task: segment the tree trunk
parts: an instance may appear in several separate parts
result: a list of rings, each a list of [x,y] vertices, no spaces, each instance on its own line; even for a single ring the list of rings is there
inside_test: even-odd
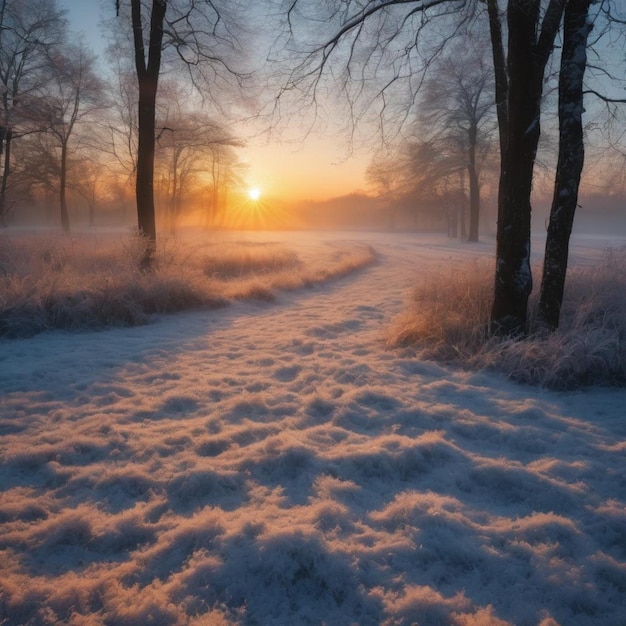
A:
[[[145,76],[139,82],[138,141],[136,179],[136,198],[137,204],[138,226],[140,233],[154,243],[156,239],[156,229],[154,195],[154,162],[155,140],[154,132],[156,99],[156,82]]]
[[[178,164],[180,156],[180,152],[178,147],[175,147],[173,156],[172,169],[172,189],[170,199],[170,234],[174,235],[176,231],[176,226],[179,209],[179,183]]]
[[[571,0],[565,10],[563,44],[559,82],[559,152],[553,198],[547,236],[539,304],[539,323],[552,330],[558,329],[568,262],[569,243],[578,197],[579,185],[584,162],[584,145],[582,120],[583,106],[583,81],[587,60],[586,51],[588,37],[592,27],[588,22],[588,14],[591,0]]]
[[[478,242],[479,236],[480,192],[476,159],[477,129],[472,126],[469,133],[468,173],[469,181],[469,221],[468,242]]]
[[[156,228],[154,194],[154,170],[156,99],[160,70],[164,20],[167,4],[165,0],[153,0],[151,14],[148,59],[146,63],[141,16],[141,0],[132,0],[132,16],[135,56],[135,62],[139,91],[138,116],[138,140],[136,174],[136,197],[139,234],[146,238],[146,250],[141,262],[142,268],[148,269],[151,265],[156,245]]]
[[[544,72],[559,26],[565,0],[551,0],[545,13],[538,38],[537,37],[540,13],[540,0],[509,0],[507,12],[508,28],[508,78],[506,139],[501,139],[501,174],[499,192],[494,300],[491,313],[491,330],[494,334],[517,336],[526,331],[528,297],[532,290],[532,275],[530,265],[531,192],[535,159],[540,132],[540,111]]]
[[[70,231],[70,225],[67,205],[66,194],[67,170],[67,141],[63,139],[61,150],[61,165],[60,178],[60,212],[62,229],[67,235]]]
[[[213,185],[212,194],[212,207],[213,225],[218,226],[219,208],[219,153],[214,151],[213,155],[212,172],[212,181]]]
[[[540,82],[530,53],[534,49],[536,22],[535,12],[521,0],[511,0],[508,7],[509,44],[508,49],[508,70],[509,82],[508,105],[508,135],[505,149],[502,155],[500,196],[498,202],[496,266],[494,300],[491,317],[492,329],[496,334],[517,335],[525,331],[527,315],[527,301],[532,289],[532,278],[530,266],[530,198],[536,149],[540,133]]]
[[[493,59],[495,83],[495,96],[499,135],[501,158],[505,150],[508,134],[508,81],[506,63],[503,44],[501,20],[498,7],[498,0],[487,0],[487,4],[489,21],[491,44]]]
[[[0,184],[0,226],[6,226],[7,210],[7,193],[8,181],[10,173],[10,164],[11,152],[12,136],[13,136],[11,128],[5,128],[4,145],[4,160],[2,172],[2,178]]]
[[[460,173],[459,200],[456,215],[456,219],[455,223],[457,224],[456,231],[454,237],[458,237],[464,241],[467,235],[466,226],[466,205],[465,182],[465,170],[461,168]]]

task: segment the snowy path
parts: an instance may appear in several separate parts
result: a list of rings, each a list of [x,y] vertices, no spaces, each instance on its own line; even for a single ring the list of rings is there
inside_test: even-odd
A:
[[[375,266],[324,286],[283,295],[273,304],[239,303],[225,310],[177,315],[147,327],[75,335],[55,333],[0,345],[0,482],[0,564],[4,580],[0,589],[0,623],[144,624],[409,624],[624,625],[626,617],[626,390],[600,390],[559,394],[512,385],[491,374],[460,372],[383,349],[384,329],[400,310],[422,266],[491,251],[487,244],[471,249],[407,236],[371,237],[380,259]]]

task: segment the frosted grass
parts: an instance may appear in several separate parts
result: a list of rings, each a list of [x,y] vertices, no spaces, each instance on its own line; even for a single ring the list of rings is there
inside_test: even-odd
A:
[[[600,260],[590,264],[573,264],[568,273],[560,326],[556,333],[543,332],[536,324],[538,294],[536,288],[530,300],[530,331],[528,337],[520,340],[490,338],[487,325],[493,294],[493,260],[484,258],[450,262],[419,276],[408,311],[397,319],[389,335],[389,345],[395,347],[414,346],[421,358],[433,359],[456,364],[472,369],[493,369],[516,381],[564,390],[589,385],[626,385],[626,248],[606,250]],[[535,266],[534,277],[540,277],[541,266]]]
[[[312,285],[343,275],[372,263],[375,257],[373,248],[362,245],[330,245],[314,255],[302,250],[297,253],[284,244],[245,241],[213,243],[197,237],[184,239],[165,238],[159,241],[153,272],[143,272],[138,270],[145,246],[139,237],[112,238],[89,236],[71,238],[51,235],[12,236],[4,233],[0,242],[0,336],[11,338],[29,337],[50,329],[88,329],[147,324],[155,315],[200,308],[209,309],[221,307],[236,299],[274,300],[277,290],[290,290]]]

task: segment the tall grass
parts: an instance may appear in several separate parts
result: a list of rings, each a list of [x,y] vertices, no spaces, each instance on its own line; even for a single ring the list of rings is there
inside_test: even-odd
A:
[[[421,358],[445,361],[467,368],[495,370],[516,381],[559,390],[567,390],[589,385],[626,385],[626,249],[607,251],[601,261],[594,265],[570,267],[568,276],[559,330],[551,334],[538,328],[536,321],[538,292],[534,291],[529,302],[530,332],[525,338],[516,340],[489,336],[487,323],[493,296],[493,261],[482,259],[471,262],[455,263],[427,273],[415,288],[410,309],[397,320],[390,332],[388,342],[391,347],[412,347]],[[540,266],[533,269],[535,276],[540,276]]]
[[[138,269],[145,249],[142,240],[135,236],[106,240],[91,236],[76,238],[47,235],[12,235],[4,232],[0,237],[0,336],[11,338],[28,337],[49,329],[86,329],[145,324],[155,315],[197,308],[212,308],[224,306],[231,300],[245,298],[274,299],[276,290],[293,289],[325,280],[371,263],[375,257],[372,249],[364,246],[347,245],[336,248],[328,246],[316,255],[297,252],[279,244],[226,242],[222,244],[192,243],[167,238],[159,241],[153,271],[143,272]]]

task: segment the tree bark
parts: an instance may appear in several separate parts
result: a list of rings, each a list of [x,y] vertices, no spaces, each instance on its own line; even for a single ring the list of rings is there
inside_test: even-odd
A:
[[[7,208],[7,193],[8,181],[11,170],[10,160],[11,158],[11,149],[13,133],[11,128],[6,128],[4,135],[4,160],[2,172],[2,177],[0,183],[0,226],[6,226]]]
[[[136,70],[139,90],[138,117],[138,141],[136,175],[136,194],[138,225],[139,233],[146,239],[146,251],[141,262],[142,268],[148,269],[151,265],[156,245],[156,229],[154,193],[155,122],[156,118],[156,98],[160,71],[163,35],[163,26],[167,5],[166,0],[153,0],[152,5],[147,63],[145,54],[141,16],[141,0],[132,0],[131,6]]]
[[[480,195],[480,190],[478,172],[476,161],[476,150],[478,130],[472,125],[469,132],[468,176],[469,178],[469,219],[468,242],[478,242],[479,236]]]
[[[60,182],[59,186],[61,223],[64,233],[68,234],[70,231],[70,226],[66,195],[67,171],[67,141],[65,138],[62,140],[61,155]]]
[[[499,192],[494,300],[491,315],[491,331],[496,334],[518,336],[526,331],[528,298],[532,290],[532,275],[530,265],[531,192],[535,160],[540,131],[540,109],[545,67],[554,45],[554,39],[558,30],[565,0],[551,0],[541,24],[540,35],[537,39],[540,10],[540,0],[509,0],[507,13],[508,27],[508,58],[507,129],[506,138],[501,141],[501,175]]]
[[[509,42],[508,47],[508,134],[501,166],[501,183],[498,211],[495,288],[491,318],[492,330],[497,334],[517,335],[524,332],[526,325],[527,301],[532,289],[532,277],[530,267],[530,197],[536,148],[540,133],[538,75],[532,55],[535,42],[537,2],[525,3],[520,0],[511,0],[508,5]]]
[[[539,323],[551,330],[557,329],[559,325],[568,261],[569,244],[578,198],[579,185],[584,162],[584,144],[582,118],[583,110],[583,81],[587,59],[586,51],[588,38],[592,25],[587,21],[591,0],[570,0],[565,10],[563,44],[559,81],[559,153],[546,244],[539,304]]]

